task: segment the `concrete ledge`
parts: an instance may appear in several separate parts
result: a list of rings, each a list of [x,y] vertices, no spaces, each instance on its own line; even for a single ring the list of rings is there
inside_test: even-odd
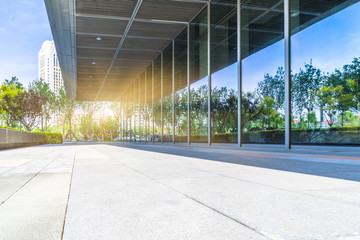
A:
[[[35,133],[31,133],[27,132],[12,130],[10,129],[0,128],[0,149],[5,149],[22,147],[38,145],[44,144],[45,140],[45,139],[44,135]]]

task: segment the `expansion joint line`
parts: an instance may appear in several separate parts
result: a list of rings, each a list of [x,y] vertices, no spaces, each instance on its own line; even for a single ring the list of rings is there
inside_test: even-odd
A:
[[[37,176],[52,163],[55,161],[58,155],[55,157],[43,167],[27,181],[17,189],[17,190],[4,200],[5,201],[0,202],[0,206],[1,206],[8,200],[13,196],[25,186],[32,180]],[[24,163],[23,165],[25,165]]]
[[[269,236],[268,236],[254,228],[245,223],[244,223],[239,220],[235,219],[235,218],[228,215],[215,208],[210,206],[205,203],[190,196],[170,186],[165,184],[154,178],[136,169],[125,164],[120,164],[148,178],[153,181],[170,189],[197,203],[221,215],[235,222],[248,229],[253,231],[262,236],[269,239],[273,239]]]
[[[68,209],[68,207],[70,196],[71,189],[73,176],[74,168],[76,156],[76,147],[75,150],[73,161],[71,173],[69,185],[68,196],[67,200],[66,205],[64,216],[62,231],[61,236],[61,240],[63,239],[65,227],[66,218]]]

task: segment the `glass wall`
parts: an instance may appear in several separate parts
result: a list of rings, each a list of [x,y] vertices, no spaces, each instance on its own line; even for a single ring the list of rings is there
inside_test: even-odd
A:
[[[145,72],[144,72],[140,75],[139,82],[139,123],[139,140],[144,143],[145,139],[145,103],[144,105],[145,99]]]
[[[191,142],[208,142],[208,129],[208,87],[207,68],[208,64],[207,53],[207,8],[205,8],[194,20],[190,25],[190,101],[190,130]]]
[[[284,58],[285,54],[284,45],[284,1],[270,0],[256,1],[250,0],[244,2],[241,7],[241,34],[242,78],[242,139],[243,143],[271,143],[284,144],[285,140],[284,129],[285,125],[284,100],[285,96],[284,67]]]
[[[150,65],[146,70],[146,89],[145,100],[146,98],[145,107],[145,113],[144,111],[146,122],[146,126],[147,131],[146,132],[146,139],[147,141],[151,141],[150,135],[151,135],[153,131],[152,125],[153,127],[152,103],[152,66]]]
[[[351,4],[355,1],[331,1],[325,4],[319,1],[314,1],[310,5],[307,1],[300,0],[291,2],[291,13],[292,68],[292,144],[360,144],[359,134],[360,118],[359,112],[360,94],[360,47],[358,39],[360,39],[360,27],[358,17],[360,10],[360,3]]]
[[[163,55],[163,125],[164,127],[163,132],[164,142],[172,142],[172,136],[173,132],[172,128],[172,110],[173,102],[172,104],[173,99],[172,90],[172,43],[164,50]]]
[[[187,142],[188,132],[188,99],[187,76],[187,29],[185,28],[178,36],[175,40],[175,109],[175,142]]]
[[[285,144],[285,77],[284,0],[249,0],[241,1],[241,46],[237,46],[237,0],[212,0],[210,8],[210,37],[211,103],[210,110],[212,143],[237,143],[238,123],[238,85],[237,52],[239,48],[241,55],[242,113],[242,143]],[[291,73],[291,138],[293,144],[359,144],[360,122],[360,43],[360,26],[357,19],[357,14],[360,10],[360,3],[350,0],[337,0],[324,2],[319,0],[290,0],[291,44],[291,65],[289,69]],[[130,103],[126,109],[128,128],[132,135],[140,129],[134,127],[134,115],[141,113],[141,132],[145,137],[145,126],[148,126],[149,135],[148,139],[160,142],[162,133],[164,142],[171,141],[174,134],[176,142],[187,142],[189,128],[191,142],[208,142],[208,27],[208,8],[204,8],[184,30],[175,38],[175,86],[175,106],[173,106],[172,83],[172,62],[173,52],[171,40],[168,47],[154,60],[154,74],[151,64],[146,70],[146,80],[144,74],[140,76],[140,83],[130,88],[127,94]],[[139,101],[144,102],[143,106],[138,110],[132,106]],[[190,86],[190,104],[188,100],[188,69]],[[152,77],[154,75],[154,95],[152,95]],[[163,66],[163,84],[161,84],[161,66]],[[187,57],[188,41],[188,29],[190,55]],[[173,107],[175,116],[175,129],[173,125]],[[154,110],[154,117],[152,117],[152,106]],[[140,91],[137,96],[135,88]],[[160,131],[163,122],[163,132]],[[188,119],[188,105],[190,110]]]
[[[211,2],[211,24],[212,28],[210,33],[211,39],[211,118],[212,142],[217,143],[237,143],[238,136],[237,135],[237,100],[237,64],[237,9],[235,4],[221,4],[225,2],[218,0]]]
[[[151,137],[154,139],[154,142],[161,142],[161,120],[162,122],[161,115],[161,55],[160,55],[155,59],[154,64],[154,114],[154,136]]]

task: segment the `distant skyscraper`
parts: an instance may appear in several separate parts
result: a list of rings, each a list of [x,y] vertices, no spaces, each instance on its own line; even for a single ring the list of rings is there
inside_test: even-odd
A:
[[[40,50],[38,54],[38,77],[43,81],[49,84],[50,89],[54,92],[57,93],[63,84],[63,81],[60,67],[54,43],[54,41],[51,41],[48,40],[44,41]]]

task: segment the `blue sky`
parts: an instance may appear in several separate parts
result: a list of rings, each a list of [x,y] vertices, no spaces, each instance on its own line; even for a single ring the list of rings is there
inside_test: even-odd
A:
[[[0,14],[1,18],[0,23],[0,83],[12,76],[17,76],[21,82],[26,85],[33,80],[37,78],[38,72],[37,74],[38,63],[37,57],[43,41],[48,40],[52,40],[51,32],[43,0],[0,0]]]
[[[336,68],[340,69],[345,64],[349,64],[354,57],[360,57],[360,21],[359,17],[360,9],[360,2],[323,20],[296,34],[292,38],[292,71],[296,72],[312,59],[313,65],[325,72],[333,72]],[[259,81],[263,80],[264,74],[267,73],[274,75],[279,66],[284,66],[284,41],[280,41],[253,55],[247,58],[243,62],[243,87],[244,91],[252,91],[256,88]],[[224,85],[232,88],[237,89],[236,76],[236,63],[228,67],[213,74],[212,79],[213,87]]]

